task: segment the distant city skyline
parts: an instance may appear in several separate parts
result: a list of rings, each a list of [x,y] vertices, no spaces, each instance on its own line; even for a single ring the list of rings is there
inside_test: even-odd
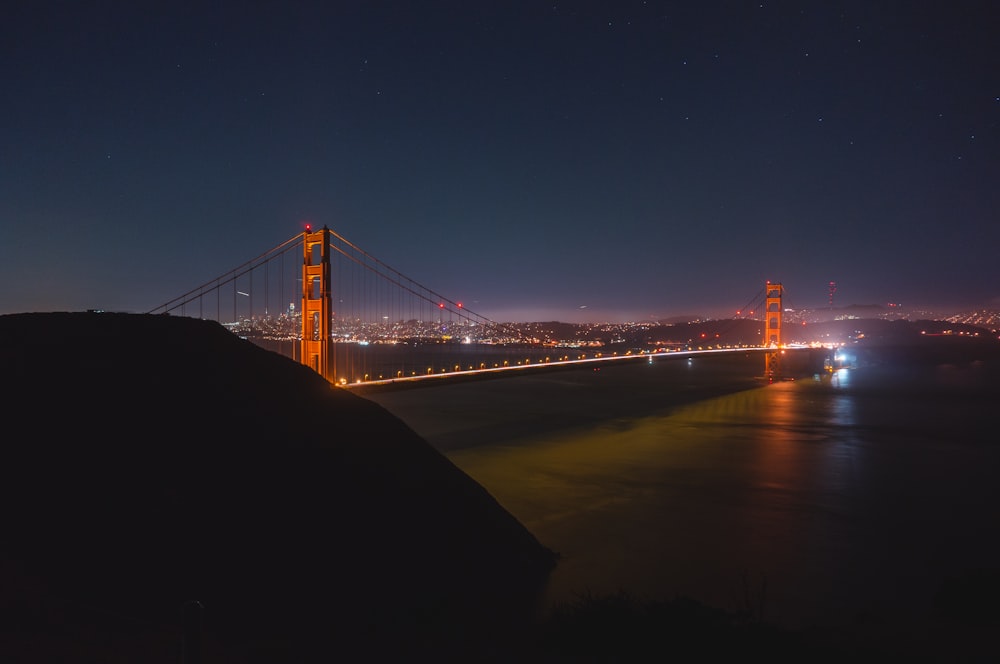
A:
[[[281,5],[235,2],[61,3],[42,0],[9,7],[0,26],[5,101],[0,110],[0,313],[86,310],[147,311],[301,232],[304,225],[328,226],[407,276],[494,319],[587,321],[720,316],[741,306],[768,280],[784,283],[791,307],[818,307],[829,302],[828,283],[836,282],[835,305],[892,303],[939,310],[1000,306],[1000,56],[994,7],[989,2],[875,3],[864,1],[781,3],[636,1],[572,3],[306,2]]]

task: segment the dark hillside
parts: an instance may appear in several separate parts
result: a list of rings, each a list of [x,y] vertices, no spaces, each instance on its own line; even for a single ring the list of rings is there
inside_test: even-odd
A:
[[[333,387],[307,368],[236,337],[217,324],[186,318],[123,314],[53,313],[0,316],[0,373],[3,383],[3,468],[0,483],[4,524],[0,579],[4,589],[0,630],[5,661],[103,661],[178,662],[181,606],[193,599],[203,604],[206,661],[358,661],[358,655],[429,650],[442,659],[481,659],[462,649],[505,639],[507,626],[523,618],[556,558],[480,486],[378,404]]]

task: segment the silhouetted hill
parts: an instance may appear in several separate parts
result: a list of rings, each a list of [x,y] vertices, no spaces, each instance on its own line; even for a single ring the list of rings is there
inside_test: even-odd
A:
[[[380,405],[330,385],[309,369],[236,337],[217,324],[188,318],[126,314],[50,313],[0,316],[0,361],[5,419],[2,482],[4,533],[0,578],[4,588],[0,632],[5,661],[179,661],[181,606],[193,599],[204,605],[205,661],[351,661],[393,653],[434,652],[439,658],[481,662],[484,644],[503,641],[526,613],[557,558],[477,484]]]
[[[649,654],[686,661],[717,661],[764,654],[771,661],[890,661],[898,643],[841,643],[836,634],[793,633],[683,598],[646,603],[626,597],[597,597],[559,608],[547,621],[533,621],[534,602],[557,557],[465,474],[383,407],[348,391],[335,389],[306,367],[240,339],[216,324],[187,318],[122,314],[54,313],[0,316],[0,370],[5,420],[0,481],[4,535],[0,558],[0,662],[180,662],[184,603],[200,601],[205,635],[197,650],[204,664],[368,661],[505,662],[649,662]],[[917,335],[909,325],[871,330],[855,348],[861,361],[880,362],[996,357],[996,340]],[[996,619],[994,612],[968,598],[989,598],[998,581],[991,575],[949,587],[940,600],[944,611]]]

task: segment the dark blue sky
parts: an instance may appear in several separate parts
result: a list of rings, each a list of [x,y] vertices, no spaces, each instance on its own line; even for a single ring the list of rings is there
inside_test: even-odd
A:
[[[751,300],[767,280],[783,282],[789,307],[825,306],[829,281],[837,281],[836,304],[900,304],[940,308],[1000,305],[1000,23],[990,2],[328,2],[39,2],[8,7],[0,24],[0,313],[84,309],[147,311],[293,237],[308,222],[329,227],[399,272],[495,320],[601,320],[727,314]]]

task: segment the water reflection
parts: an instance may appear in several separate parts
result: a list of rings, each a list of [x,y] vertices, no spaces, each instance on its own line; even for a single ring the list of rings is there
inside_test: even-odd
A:
[[[1000,448],[979,430],[992,428],[997,389],[983,395],[976,367],[940,368],[918,379],[913,373],[843,371],[813,379],[767,385],[675,408],[655,397],[656,382],[630,382],[623,376],[591,403],[582,383],[572,392],[582,405],[614,416],[586,424],[506,436],[498,442],[448,451],[449,458],[486,488],[545,544],[565,555],[550,581],[546,602],[572,600],[578,593],[628,591],[641,596],[664,597],[686,594],[723,608],[742,608],[747,589],[761,594],[767,619],[791,625],[855,626],[865,621],[912,630],[929,613],[932,595],[949,573],[994,564],[1000,553],[995,524],[1000,522],[1000,500],[995,475],[1000,466]],[[534,412],[547,397],[524,382],[501,402],[512,413]],[[612,399],[635,400],[640,396],[651,406],[635,413],[608,405]],[[560,407],[569,414],[575,405],[568,401]]]

